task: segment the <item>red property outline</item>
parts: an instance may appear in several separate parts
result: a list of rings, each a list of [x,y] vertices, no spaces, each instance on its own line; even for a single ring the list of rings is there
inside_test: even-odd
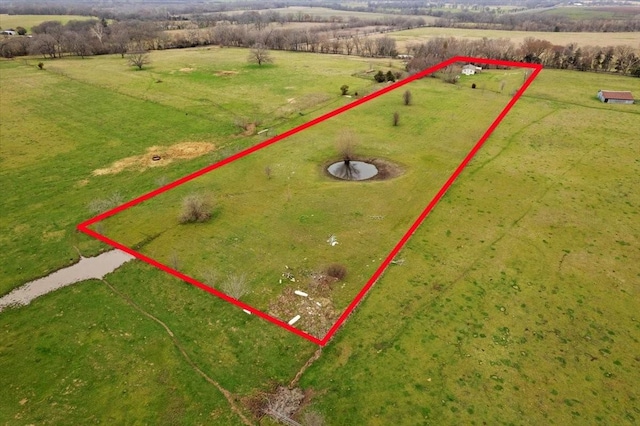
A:
[[[390,85],[272,138],[195,172],[76,225],[78,230],[104,242],[195,286],[321,346],[326,345],[367,293],[402,248],[432,210],[503,119],[537,76],[542,69],[542,65],[489,59],[457,56]],[[443,185],[412,225],[395,246],[327,333],[322,339],[311,335],[219,291],[186,275],[88,228],[91,225],[218,168],[266,147],[364,103],[457,62],[465,62],[509,67],[530,68],[532,72],[524,83]]]

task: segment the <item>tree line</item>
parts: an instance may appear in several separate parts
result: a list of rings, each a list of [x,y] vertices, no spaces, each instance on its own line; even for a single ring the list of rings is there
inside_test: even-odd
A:
[[[518,46],[508,39],[486,39],[478,40],[459,39],[452,37],[435,37],[426,42],[407,46],[408,53],[414,57],[407,64],[407,71],[414,73],[439,63],[453,56],[467,56],[541,64],[548,68],[598,72],[609,72],[636,77],[640,77],[640,57],[635,49],[628,45],[608,46],[580,46],[576,43],[570,43],[566,45],[555,45],[548,41],[527,36]]]
[[[518,45],[507,39],[491,39],[473,40],[450,37],[435,37],[426,42],[406,46],[405,52],[398,51],[395,39],[387,35],[377,33],[397,29],[394,27],[366,27],[377,34],[369,36],[365,30],[330,27],[285,28],[222,23],[206,28],[194,27],[170,36],[160,23],[151,21],[125,21],[110,23],[103,20],[70,21],[65,25],[55,21],[44,22],[32,28],[33,37],[10,36],[0,40],[0,56],[7,58],[28,55],[40,55],[46,58],[56,58],[66,55],[84,56],[106,54],[124,54],[152,50],[216,45],[224,47],[252,47],[258,45],[270,50],[280,50],[373,57],[395,57],[400,53],[413,57],[407,64],[408,71],[415,72],[457,55],[538,63],[550,68],[569,69],[584,71],[609,72],[640,77],[640,57],[634,48],[626,45],[612,46],[579,46],[576,42],[565,45],[555,45],[546,40],[529,37]]]

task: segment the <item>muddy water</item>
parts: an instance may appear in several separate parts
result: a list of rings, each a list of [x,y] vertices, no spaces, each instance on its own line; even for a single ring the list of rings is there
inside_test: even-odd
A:
[[[88,258],[82,257],[79,262],[71,266],[56,271],[45,277],[30,282],[14,290],[8,294],[0,298],[0,311],[9,306],[17,306],[29,304],[33,299],[58,289],[75,283],[81,281],[94,278],[98,279],[113,271],[125,263],[135,258],[134,257],[120,250],[112,250],[93,257]]]

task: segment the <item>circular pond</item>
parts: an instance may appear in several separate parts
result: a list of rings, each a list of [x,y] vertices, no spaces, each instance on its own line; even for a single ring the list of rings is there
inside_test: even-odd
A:
[[[344,160],[329,165],[327,169],[328,173],[337,178],[343,180],[358,181],[370,179],[376,176],[379,172],[378,168],[373,164],[362,161]]]

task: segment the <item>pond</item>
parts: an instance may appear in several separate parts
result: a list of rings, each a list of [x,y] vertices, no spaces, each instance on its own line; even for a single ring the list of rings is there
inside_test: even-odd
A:
[[[333,176],[339,179],[354,181],[360,181],[370,179],[376,176],[379,172],[377,167],[373,164],[362,161],[344,160],[331,164],[326,170]]]

